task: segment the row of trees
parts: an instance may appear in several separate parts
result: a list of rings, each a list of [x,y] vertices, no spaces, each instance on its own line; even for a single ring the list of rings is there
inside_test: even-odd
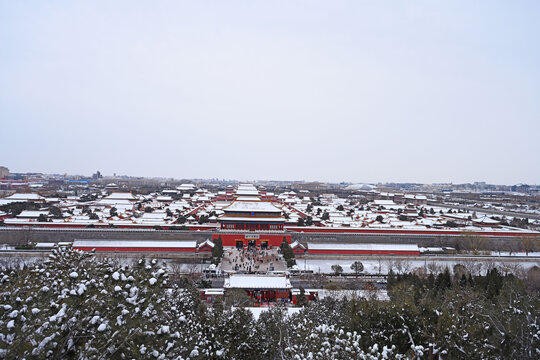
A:
[[[297,221],[297,226],[311,226],[314,224],[313,220],[311,216],[307,216],[304,218],[299,218],[298,223]]]
[[[364,265],[359,261],[355,261],[352,265],[351,263],[350,269],[352,270],[356,277],[362,273],[364,269]],[[341,265],[337,264],[335,264],[331,266],[332,273],[333,272],[336,276],[340,276],[344,271],[344,270]]]
[[[15,216],[19,215],[22,211],[27,210],[39,210],[41,207],[41,205],[37,203],[31,202],[11,202],[13,203],[3,204],[5,205],[0,205],[0,211]]]
[[[163,263],[142,259],[129,266],[110,259],[97,259],[91,254],[68,250],[55,252],[50,260],[30,266],[16,266],[0,271],[0,357],[8,359],[20,358],[33,359],[57,358],[160,359],[170,358],[199,359],[433,359],[537,359],[540,352],[540,298],[538,293],[528,293],[520,280],[511,275],[505,276],[494,269],[482,276],[463,274],[454,277],[448,271],[424,278],[409,274],[391,276],[388,284],[389,302],[370,301],[354,295],[348,298],[327,298],[308,304],[298,313],[287,315],[287,309],[277,306],[264,312],[256,320],[248,309],[232,308],[220,301],[210,305],[203,304],[194,285],[187,278],[172,284]]]

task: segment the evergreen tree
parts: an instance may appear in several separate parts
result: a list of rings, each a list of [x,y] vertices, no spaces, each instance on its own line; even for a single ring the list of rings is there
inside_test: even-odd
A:
[[[280,247],[282,254],[287,264],[288,269],[289,268],[296,264],[295,256],[293,251],[286,239],[285,236],[280,246]]]
[[[63,218],[62,210],[55,206],[51,206],[49,209],[49,211],[54,218]]]
[[[364,270],[364,266],[363,266],[362,262],[358,261],[356,261],[352,264],[351,265],[351,269],[355,274],[356,278]]]
[[[308,302],[307,298],[305,294],[305,289],[302,287],[299,288],[300,292],[300,293],[297,298],[297,306],[302,307],[303,307],[307,306]]]
[[[216,265],[219,264],[224,253],[222,242],[221,235],[214,241],[214,246],[212,249],[212,263]]]
[[[331,269],[337,277],[343,273],[343,269],[339,264],[335,264],[331,266]]]

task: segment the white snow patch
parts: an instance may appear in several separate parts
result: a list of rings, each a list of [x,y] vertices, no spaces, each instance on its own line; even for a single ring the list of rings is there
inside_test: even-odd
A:
[[[80,284],[77,290],[77,294],[80,295],[82,295],[87,289],[85,285],[84,284]]]

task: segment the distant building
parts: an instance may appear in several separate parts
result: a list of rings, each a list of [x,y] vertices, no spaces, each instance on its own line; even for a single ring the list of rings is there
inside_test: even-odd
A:
[[[103,177],[103,175],[99,172],[101,171],[98,171],[92,175],[92,179],[96,180],[98,179],[102,179]]]
[[[1,166],[0,167],[0,178],[6,178],[9,174],[9,169],[7,167]]]
[[[407,194],[409,195],[405,195],[404,198],[405,202],[409,204],[420,205],[426,205],[427,203],[427,197],[423,195],[419,195]]]
[[[178,186],[176,188],[177,190],[182,191],[188,191],[186,192],[194,191],[195,189],[195,185],[187,183],[185,183]]]
[[[118,190],[119,188],[120,187],[116,184],[114,183],[110,183],[105,186],[105,190],[106,190],[108,194],[110,194]]]

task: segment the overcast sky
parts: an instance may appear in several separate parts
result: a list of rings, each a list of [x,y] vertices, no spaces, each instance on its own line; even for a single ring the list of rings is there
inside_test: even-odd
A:
[[[0,0],[0,163],[14,172],[89,174],[99,170],[106,175],[160,176],[182,178],[271,179],[367,182],[461,182],[484,181],[501,184],[540,183],[540,1],[189,1],[22,1]]]

